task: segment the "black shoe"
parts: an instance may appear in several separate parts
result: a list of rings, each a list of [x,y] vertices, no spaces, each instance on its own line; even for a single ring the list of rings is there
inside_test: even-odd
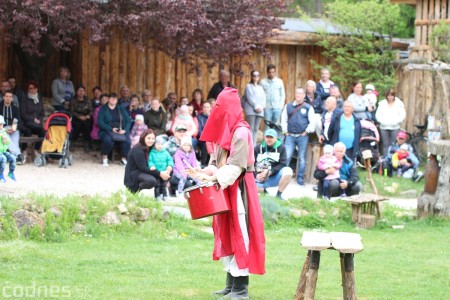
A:
[[[228,295],[232,290],[234,278],[229,272],[227,272],[226,285],[226,286],[224,289],[212,292],[212,295],[223,296]]]
[[[314,191],[318,191],[318,185],[314,185],[313,188]]]
[[[248,292],[249,276],[242,276],[238,277],[234,277],[233,286],[231,292],[223,297],[219,298],[222,299],[249,299],[248,294]]]
[[[24,159],[22,155],[23,154],[18,154],[17,158],[16,159],[16,164],[18,165],[22,165],[24,163]]]

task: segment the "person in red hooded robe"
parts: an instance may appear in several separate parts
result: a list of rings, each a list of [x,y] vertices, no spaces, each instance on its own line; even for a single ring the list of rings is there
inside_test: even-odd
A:
[[[213,216],[214,245],[213,260],[221,259],[224,264],[224,268],[227,273],[226,286],[223,290],[212,292],[217,295],[224,295],[223,299],[248,299],[249,273],[261,275],[265,273],[265,247],[264,224],[257,189],[254,178],[254,158],[252,137],[250,127],[244,120],[237,89],[227,87],[220,93],[203,130],[200,140],[213,143],[214,147],[208,167],[198,171],[192,169],[188,171],[191,176],[204,181],[217,181],[228,196],[232,210],[228,213]]]

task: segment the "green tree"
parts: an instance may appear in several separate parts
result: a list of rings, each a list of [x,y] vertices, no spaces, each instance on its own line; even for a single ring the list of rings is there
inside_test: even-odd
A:
[[[354,81],[361,80],[364,84],[373,83],[378,91],[382,92],[395,84],[394,69],[392,64],[393,54],[391,43],[396,21],[399,17],[399,6],[390,4],[388,0],[366,0],[356,2],[352,1],[338,1],[325,5],[325,12],[328,20],[341,32],[337,35],[331,35],[323,33],[318,45],[324,48],[323,55],[330,58],[331,63],[329,67],[332,72],[334,81],[338,83],[346,95]],[[316,66],[318,62],[313,62]]]

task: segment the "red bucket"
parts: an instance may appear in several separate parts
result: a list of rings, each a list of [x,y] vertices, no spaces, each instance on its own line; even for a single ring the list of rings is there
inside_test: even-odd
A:
[[[187,199],[191,215],[191,217],[193,220],[227,212],[230,211],[230,207],[229,200],[227,196],[220,187],[216,181],[215,183],[206,183],[198,185],[185,189],[184,192],[185,198]]]

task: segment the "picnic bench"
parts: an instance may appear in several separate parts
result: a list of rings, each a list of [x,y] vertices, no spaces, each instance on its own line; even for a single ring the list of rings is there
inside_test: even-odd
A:
[[[27,155],[27,157],[31,157],[31,161],[34,161],[35,156],[33,151],[34,147],[35,144],[43,141],[45,139],[34,135],[33,136],[27,137],[21,136],[19,140],[19,144],[25,144],[27,145],[26,149]]]
[[[294,300],[309,300],[314,299],[318,275],[321,251],[328,249],[339,251],[343,292],[343,299],[348,300],[356,300],[356,293],[354,273],[354,254],[362,251],[363,247],[360,235],[355,233],[337,232],[326,233],[322,232],[304,232],[301,241],[301,245],[308,250],[307,256],[303,265]]]
[[[369,228],[375,225],[376,215],[380,219],[382,218],[382,214],[380,204],[381,201],[389,200],[386,197],[374,194],[363,193],[357,195],[341,198],[341,200],[351,203],[352,207],[352,221],[362,228]]]

